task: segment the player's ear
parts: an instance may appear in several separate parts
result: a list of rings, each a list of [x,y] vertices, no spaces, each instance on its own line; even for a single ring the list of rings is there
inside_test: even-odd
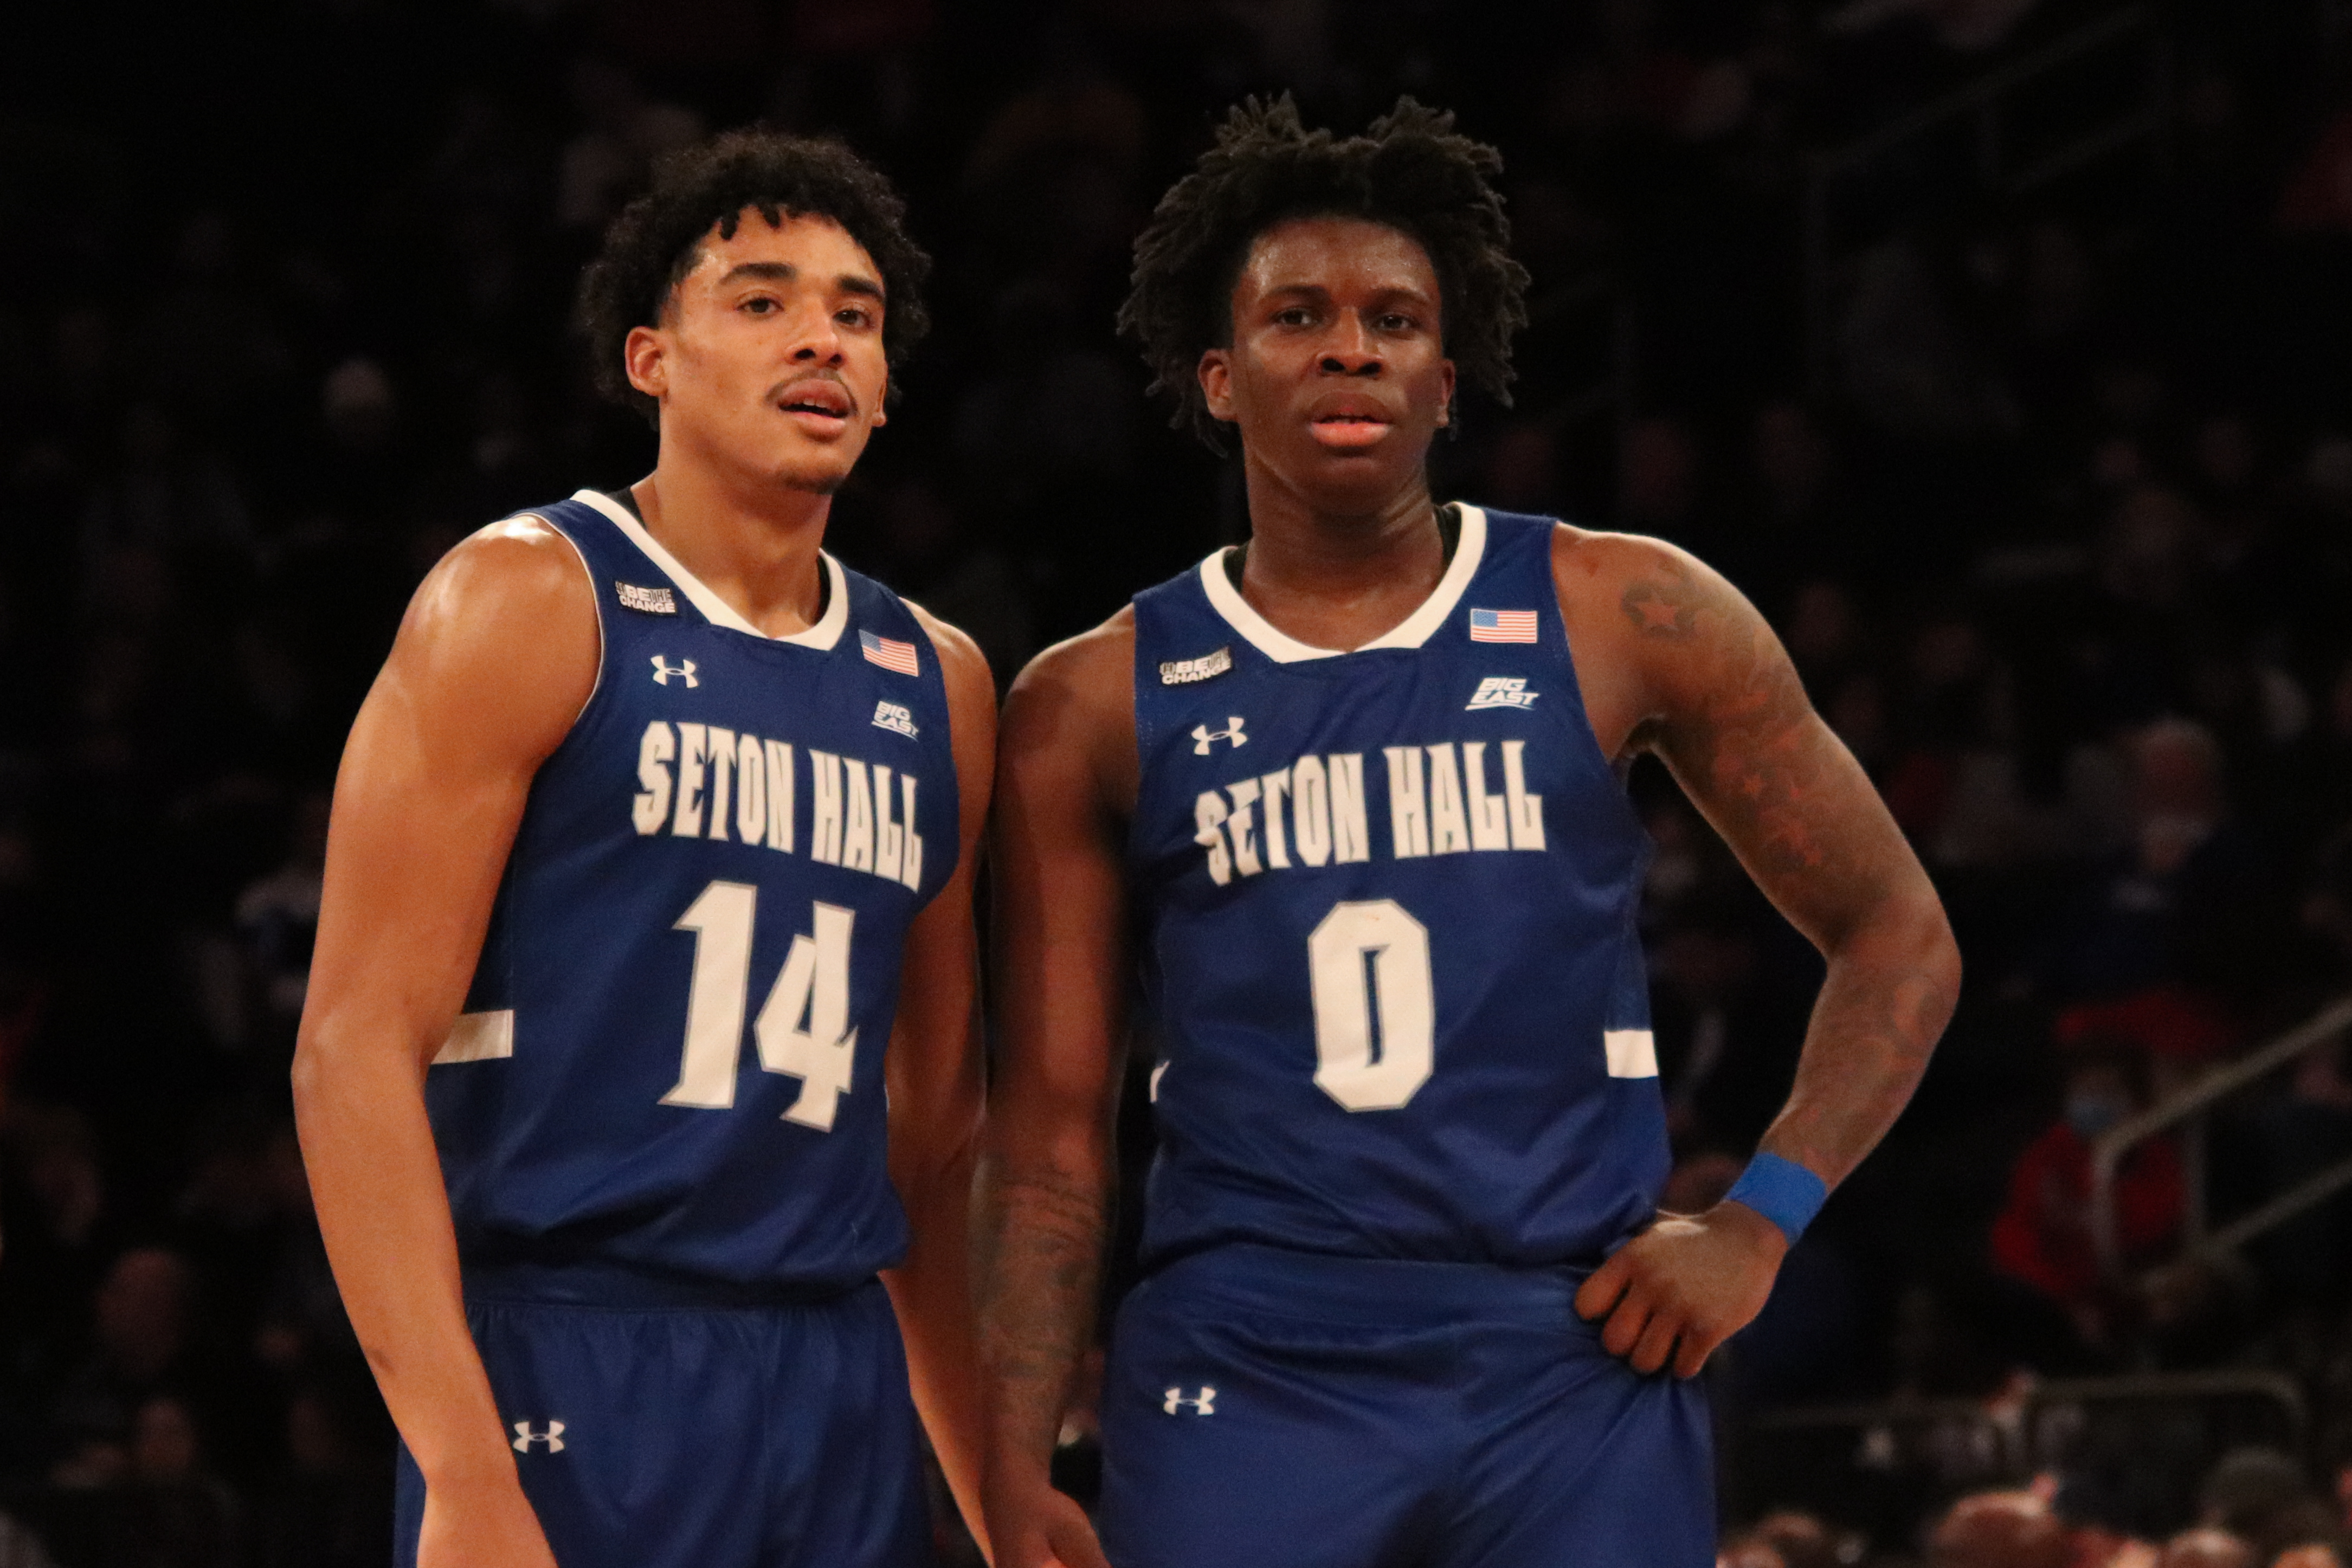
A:
[[[1209,413],[1219,421],[1233,422],[1235,418],[1231,393],[1231,369],[1229,350],[1222,348],[1212,348],[1204,351],[1196,369],[1196,374]]]
[[[877,392],[874,414],[868,429],[883,426],[887,423],[887,406],[891,388],[888,371],[886,366],[883,381]]]
[[[1441,361],[1439,368],[1443,392],[1441,406],[1436,423],[1439,427],[1451,425],[1456,388],[1456,370],[1453,361],[1446,359]]]
[[[641,393],[658,399],[667,392],[666,345],[661,334],[655,329],[640,325],[631,329],[623,345],[624,368],[630,384]]]

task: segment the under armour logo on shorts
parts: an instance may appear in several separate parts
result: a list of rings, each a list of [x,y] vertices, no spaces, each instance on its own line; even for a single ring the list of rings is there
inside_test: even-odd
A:
[[[516,1436],[510,1446],[519,1453],[528,1453],[533,1444],[544,1444],[549,1453],[562,1452],[566,1447],[562,1435],[566,1430],[566,1424],[560,1420],[549,1420],[543,1432],[534,1432],[529,1421],[518,1421],[512,1424]]]
[[[1213,1386],[1203,1385],[1200,1388],[1196,1396],[1186,1396],[1180,1386],[1171,1386],[1164,1391],[1163,1412],[1173,1416],[1182,1407],[1190,1406],[1193,1413],[1200,1416],[1214,1415],[1214,1401],[1217,1392]]]

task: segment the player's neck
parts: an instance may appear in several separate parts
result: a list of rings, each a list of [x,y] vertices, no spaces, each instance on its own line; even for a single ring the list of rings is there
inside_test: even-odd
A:
[[[1247,473],[1252,533],[1238,585],[1245,600],[1276,628],[1310,646],[1348,651],[1373,641],[1407,619],[1434,591],[1447,566],[1449,549],[1423,476],[1418,473],[1394,494],[1361,510],[1332,510],[1252,465]]]
[[[652,475],[631,487],[648,530],[688,571],[761,632],[771,636],[791,635],[810,629],[824,613],[825,585],[818,557],[831,507],[831,496],[763,483],[756,486],[733,482],[704,466],[673,461],[667,452]]]

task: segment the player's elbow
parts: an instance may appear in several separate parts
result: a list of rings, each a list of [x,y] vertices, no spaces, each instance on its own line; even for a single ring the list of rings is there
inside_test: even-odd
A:
[[[1956,993],[1961,977],[1962,958],[1950,922],[1939,897],[1929,889],[1909,902],[1909,906],[1904,912],[1907,937],[1922,974],[1937,981],[1939,989],[1948,994]]]
[[[388,1087],[381,1078],[382,1051],[370,1050],[380,1031],[353,1027],[354,1021],[340,1010],[313,1007],[306,1011],[299,1030],[289,1071],[290,1089],[298,1124],[313,1122],[356,1100],[363,1103]]]
[[[293,1107],[298,1124],[314,1120],[323,1101],[329,1096],[333,1071],[332,1054],[321,1040],[322,1028],[312,1017],[305,1015],[299,1031],[289,1070],[289,1080]]]
[[[1903,989],[1916,998],[1919,1019],[1930,1039],[1938,1034],[1956,1003],[1962,977],[1962,958],[1949,919],[1934,890],[1924,886],[1916,893],[1886,901],[1873,922],[1871,954],[1880,965],[1898,977]]]
[[[1818,940],[1824,956],[1833,964],[1853,965],[1915,975],[1946,996],[1958,992],[1961,957],[1941,900],[1923,874],[1911,883],[1881,890],[1866,900],[1859,901]]]
[[[1933,912],[1931,936],[1927,944],[1929,950],[1924,960],[1932,972],[1942,993],[1948,997],[1956,998],[1962,979],[1964,961],[1948,916],[1938,902]]]

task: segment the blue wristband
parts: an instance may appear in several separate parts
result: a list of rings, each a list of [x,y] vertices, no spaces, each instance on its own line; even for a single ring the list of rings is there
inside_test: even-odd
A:
[[[1751,1160],[1727,1196],[1728,1200],[1740,1202],[1773,1222],[1792,1247],[1826,1201],[1828,1190],[1821,1177],[1802,1166],[1761,1150]]]

